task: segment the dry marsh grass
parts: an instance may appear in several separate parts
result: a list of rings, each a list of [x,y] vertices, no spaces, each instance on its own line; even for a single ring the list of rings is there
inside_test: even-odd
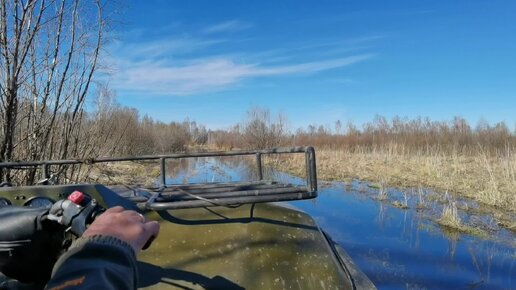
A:
[[[480,228],[475,228],[467,225],[463,223],[459,215],[457,206],[455,201],[449,200],[448,204],[443,207],[443,211],[441,217],[436,221],[439,225],[446,228],[446,230],[453,230],[477,236],[485,236],[488,234]]]
[[[436,151],[430,154],[420,154],[408,153],[400,147],[392,148],[386,146],[382,149],[374,149],[356,148],[352,150],[342,149],[316,149],[318,179],[326,180],[338,180],[342,181],[353,178],[395,187],[431,188],[442,193],[446,191],[473,199],[479,203],[492,206],[513,212],[516,211],[516,157],[509,147],[501,154],[488,154],[481,150],[471,154],[447,153]],[[299,176],[304,176],[303,168],[304,156],[298,155],[293,157],[274,159],[269,160],[269,164]]]
[[[458,210],[455,202],[449,202],[449,204],[448,204],[443,207],[443,211],[441,216],[438,222],[440,225],[445,226],[451,228],[460,229],[463,225],[463,224],[458,213]]]
[[[160,173],[159,168],[156,163],[136,162],[112,162],[114,163],[96,164],[91,167],[86,180],[90,182],[100,183],[106,185],[133,185],[137,184],[145,186],[153,186]]]

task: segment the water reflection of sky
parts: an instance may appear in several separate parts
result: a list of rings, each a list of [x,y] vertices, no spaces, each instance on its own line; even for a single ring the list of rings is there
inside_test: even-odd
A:
[[[342,184],[334,183],[329,186],[320,187],[318,199],[289,202],[293,205],[311,215],[325,231],[348,252],[355,262],[371,279],[379,289],[516,289],[516,250],[506,244],[454,233],[445,233],[433,223],[414,210],[404,210],[396,208],[389,204],[377,201]],[[171,183],[198,182],[215,182],[249,180],[255,177],[253,171],[243,160],[228,159],[218,162],[210,158],[201,158],[188,162],[187,166],[174,172],[174,177],[167,180]],[[276,179],[293,183],[303,183],[303,180],[286,175],[275,173]]]
[[[348,192],[342,187],[328,187],[320,190],[320,194],[316,201],[296,201],[293,205],[312,215],[323,228],[348,252],[353,259],[380,289],[512,289],[516,288],[516,270],[514,249],[492,241],[486,241],[466,236],[452,236],[447,238],[438,227],[423,219],[414,210],[401,210],[371,199],[361,197],[357,194]]]

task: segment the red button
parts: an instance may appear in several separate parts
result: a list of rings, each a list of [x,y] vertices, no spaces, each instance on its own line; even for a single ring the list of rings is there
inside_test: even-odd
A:
[[[72,201],[75,204],[80,205],[82,201],[83,201],[85,197],[83,193],[79,191],[75,191],[68,196],[68,200]]]

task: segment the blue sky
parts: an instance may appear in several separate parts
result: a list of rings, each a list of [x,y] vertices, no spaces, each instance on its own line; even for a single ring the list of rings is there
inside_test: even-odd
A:
[[[153,0],[149,1],[128,1],[119,17],[124,21],[115,28],[116,37],[107,49],[112,70],[110,85],[117,91],[118,101],[162,121],[181,121],[188,118],[214,128],[226,128],[245,119],[246,110],[253,106],[267,107],[274,113],[284,113],[288,118],[291,128],[303,127],[313,123],[332,126],[336,120],[352,121],[358,124],[372,120],[376,113],[389,117],[396,115],[409,117],[426,116],[436,120],[448,120],[459,114],[474,124],[482,117],[491,122],[506,121],[512,129],[516,121],[516,1],[261,1],[181,1]]]

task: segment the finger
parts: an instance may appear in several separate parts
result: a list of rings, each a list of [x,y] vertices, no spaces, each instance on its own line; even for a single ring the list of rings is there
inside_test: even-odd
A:
[[[119,213],[125,210],[124,209],[124,208],[120,206],[116,206],[111,208],[110,208],[105,211],[104,213]]]
[[[131,211],[133,210],[124,212],[124,214],[125,214],[129,217],[136,221],[138,221],[142,223],[145,223],[146,220],[144,216],[141,214],[135,211]]]
[[[159,233],[160,227],[159,223],[156,221],[151,221],[149,222],[148,222],[143,225],[147,236],[150,237],[152,236],[157,237]]]
[[[150,247],[152,243],[155,239],[157,236],[159,232],[159,223],[155,221],[152,221],[145,224],[144,223],[145,233],[146,235],[150,234],[150,235],[146,240],[145,244],[142,246],[142,250],[145,250]]]

